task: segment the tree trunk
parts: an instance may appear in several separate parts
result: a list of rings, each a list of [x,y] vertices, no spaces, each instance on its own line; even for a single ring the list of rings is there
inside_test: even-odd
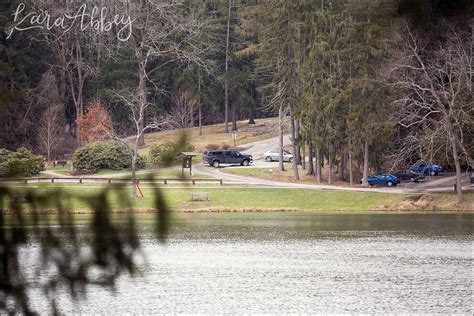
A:
[[[352,144],[352,140],[353,139],[349,138],[348,159],[349,157],[349,181],[352,186],[353,184],[353,169],[352,154],[352,150],[351,148]]]
[[[345,153],[344,146],[341,147],[340,155],[339,172],[339,177],[341,181],[345,181],[345,175],[344,177],[345,171],[345,164],[346,162],[345,157]]]
[[[368,181],[369,163],[369,146],[367,138],[364,143],[364,155],[363,174],[362,185],[366,187],[368,187],[369,186]]]
[[[141,147],[145,145],[144,136],[143,130],[145,125],[145,120],[144,118],[147,99],[146,84],[145,62],[143,60],[139,60],[139,83],[138,87],[139,91],[139,117],[140,115],[139,124],[139,130],[136,132],[140,135],[138,139],[138,146]]]
[[[138,143],[136,143],[132,157],[132,190],[131,194],[133,199],[135,199],[137,196],[136,177],[136,164],[138,148]]]
[[[291,126],[291,133],[293,148],[293,152],[295,156],[296,151],[297,153],[298,147],[296,141],[296,130],[295,121],[292,108],[291,110],[290,108]],[[299,180],[298,163],[296,155],[293,160],[293,176],[294,180]]]
[[[229,114],[229,91],[228,76],[229,60],[229,56],[230,34],[230,28],[232,8],[232,0],[228,0],[228,16],[227,25],[226,44],[225,67],[225,81],[224,85],[225,99],[225,111],[224,115],[225,117],[225,132],[227,133],[229,132],[228,128]]]
[[[284,105],[280,104],[279,111],[279,170],[281,171],[285,171],[283,160],[283,151],[284,141],[283,143],[284,137],[284,123],[283,110],[283,106]]]
[[[306,146],[304,144],[302,148],[301,147],[302,154],[301,156],[302,170],[306,170],[306,166],[305,155]]]
[[[297,165],[301,164],[302,163],[301,158],[301,149],[299,144],[300,134],[300,128],[299,119],[294,119],[295,123],[295,143],[296,145],[295,150],[295,154],[294,154]]]
[[[199,131],[199,135],[202,135],[202,113],[201,94],[201,72],[199,66],[198,69],[198,117]]]
[[[308,144],[308,168],[307,175],[314,175],[313,157],[313,150],[314,152],[313,144],[314,143],[310,142]]]
[[[253,125],[256,124],[255,119],[255,113],[256,95],[255,90],[253,87],[251,90],[251,95],[254,102],[252,103],[250,103],[249,110],[249,125]]]
[[[314,146],[316,147],[316,182],[320,184],[322,181],[322,175],[321,160],[321,156],[320,149],[318,145]]]
[[[331,148],[331,146],[328,142],[328,165],[329,169],[328,178],[328,183],[331,184],[333,183],[333,158]]]
[[[457,199],[458,203],[463,203],[464,199],[463,196],[461,178],[461,173],[462,173],[458,152],[456,143],[456,139],[455,141],[451,135],[451,143],[453,156],[455,164],[456,176],[456,189]]]
[[[235,103],[233,101],[232,106],[232,132],[237,131],[237,116]]]

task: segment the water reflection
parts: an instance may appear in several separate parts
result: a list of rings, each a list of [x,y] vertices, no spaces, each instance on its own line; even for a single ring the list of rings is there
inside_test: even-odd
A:
[[[472,313],[472,237],[473,219],[471,215],[378,214],[374,215],[319,215],[303,213],[264,213],[258,214],[190,214],[175,216],[169,242],[162,246],[153,237],[153,228],[143,216],[139,227],[147,262],[142,267],[142,275],[135,278],[124,277],[120,282],[115,296],[99,288],[90,291],[86,302],[75,305],[64,299],[62,313],[108,314],[141,313],[290,313],[294,312],[361,313],[409,312],[424,313]],[[35,305],[42,306],[39,298]]]

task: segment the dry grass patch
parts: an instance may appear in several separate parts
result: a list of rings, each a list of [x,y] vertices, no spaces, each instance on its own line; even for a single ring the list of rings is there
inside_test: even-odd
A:
[[[238,128],[236,146],[243,145],[252,142],[267,139],[278,135],[278,119],[276,118],[256,119],[257,124],[249,126],[248,121],[239,121],[237,124]],[[199,136],[199,129],[198,127],[187,129],[188,136],[190,141],[195,147],[196,151],[201,152],[205,150],[207,145],[212,144],[221,146],[224,145],[233,146],[233,137],[232,133],[224,133],[224,124],[203,126],[203,134]],[[153,144],[160,144],[167,141],[172,141],[178,139],[182,130],[172,130],[170,131],[166,131],[147,134],[145,136],[145,140],[146,146],[140,150],[140,155],[146,155]]]
[[[454,211],[461,212],[474,212],[474,193],[468,192],[464,194],[465,201],[461,204],[457,204],[457,195],[453,193],[440,193],[424,194],[410,195],[401,201],[397,201],[391,204],[379,206],[376,210],[385,211],[446,211],[450,212]]]

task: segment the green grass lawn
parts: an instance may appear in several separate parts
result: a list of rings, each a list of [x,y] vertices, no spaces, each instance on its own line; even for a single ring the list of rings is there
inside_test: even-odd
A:
[[[388,206],[404,199],[405,195],[356,192],[327,191],[296,189],[260,188],[235,188],[206,186],[205,188],[188,186],[184,188],[161,187],[168,205],[175,210],[202,209],[231,210],[241,210],[245,209],[262,210],[268,209],[283,210],[293,210],[338,211],[342,210],[353,211],[365,211],[377,209],[382,205]],[[83,185],[69,185],[65,187],[48,185],[44,184],[34,188],[30,187],[14,188],[19,193],[29,189],[46,196],[51,195],[52,190],[60,190],[72,198],[62,198],[62,203],[71,209],[89,209],[88,203],[84,201],[88,198],[94,201],[101,191],[100,186],[94,187]],[[118,191],[111,191],[108,197],[112,208],[123,208],[127,206],[120,199],[129,196],[130,188],[126,187]],[[145,197],[136,199],[132,205],[137,208],[153,208],[154,198],[153,191],[144,185],[143,190]],[[190,202],[191,192],[209,192],[210,202]],[[55,203],[53,197],[46,200],[45,208],[55,208]]]
[[[265,173],[269,173],[273,171],[277,171],[278,166],[276,164],[275,168],[224,168],[220,171],[227,173],[237,175],[255,177],[260,177]]]
[[[356,212],[379,211],[421,211],[448,210],[474,211],[474,193],[465,193],[466,202],[460,206],[455,203],[455,195],[448,193],[441,194],[419,195],[361,192],[321,190],[276,188],[245,188],[203,184],[195,186],[182,184],[178,186],[160,186],[161,191],[171,209],[178,211],[194,210],[211,211],[237,211],[242,210],[257,211],[274,210],[325,211],[345,211]],[[22,195],[29,189],[45,198],[41,209],[55,209],[57,204],[56,191],[62,192],[60,201],[67,209],[87,211],[90,207],[90,203],[96,203],[101,192],[109,187],[108,201],[113,209],[121,209],[128,208],[127,203],[130,196],[131,188],[127,185],[113,189],[107,185],[93,184],[58,184],[20,185],[13,188],[15,194]],[[154,209],[155,193],[149,184],[144,183],[141,187],[146,197],[135,199],[131,206],[138,209]],[[205,192],[209,194],[210,202],[191,202],[191,192]]]

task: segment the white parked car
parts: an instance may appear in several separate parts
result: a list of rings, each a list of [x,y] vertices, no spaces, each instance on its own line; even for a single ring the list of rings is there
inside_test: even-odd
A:
[[[278,149],[274,149],[264,153],[262,156],[262,158],[269,162],[274,161],[279,161],[279,151]],[[283,152],[283,161],[286,162],[292,162],[293,160],[293,155],[289,152],[285,150]]]

